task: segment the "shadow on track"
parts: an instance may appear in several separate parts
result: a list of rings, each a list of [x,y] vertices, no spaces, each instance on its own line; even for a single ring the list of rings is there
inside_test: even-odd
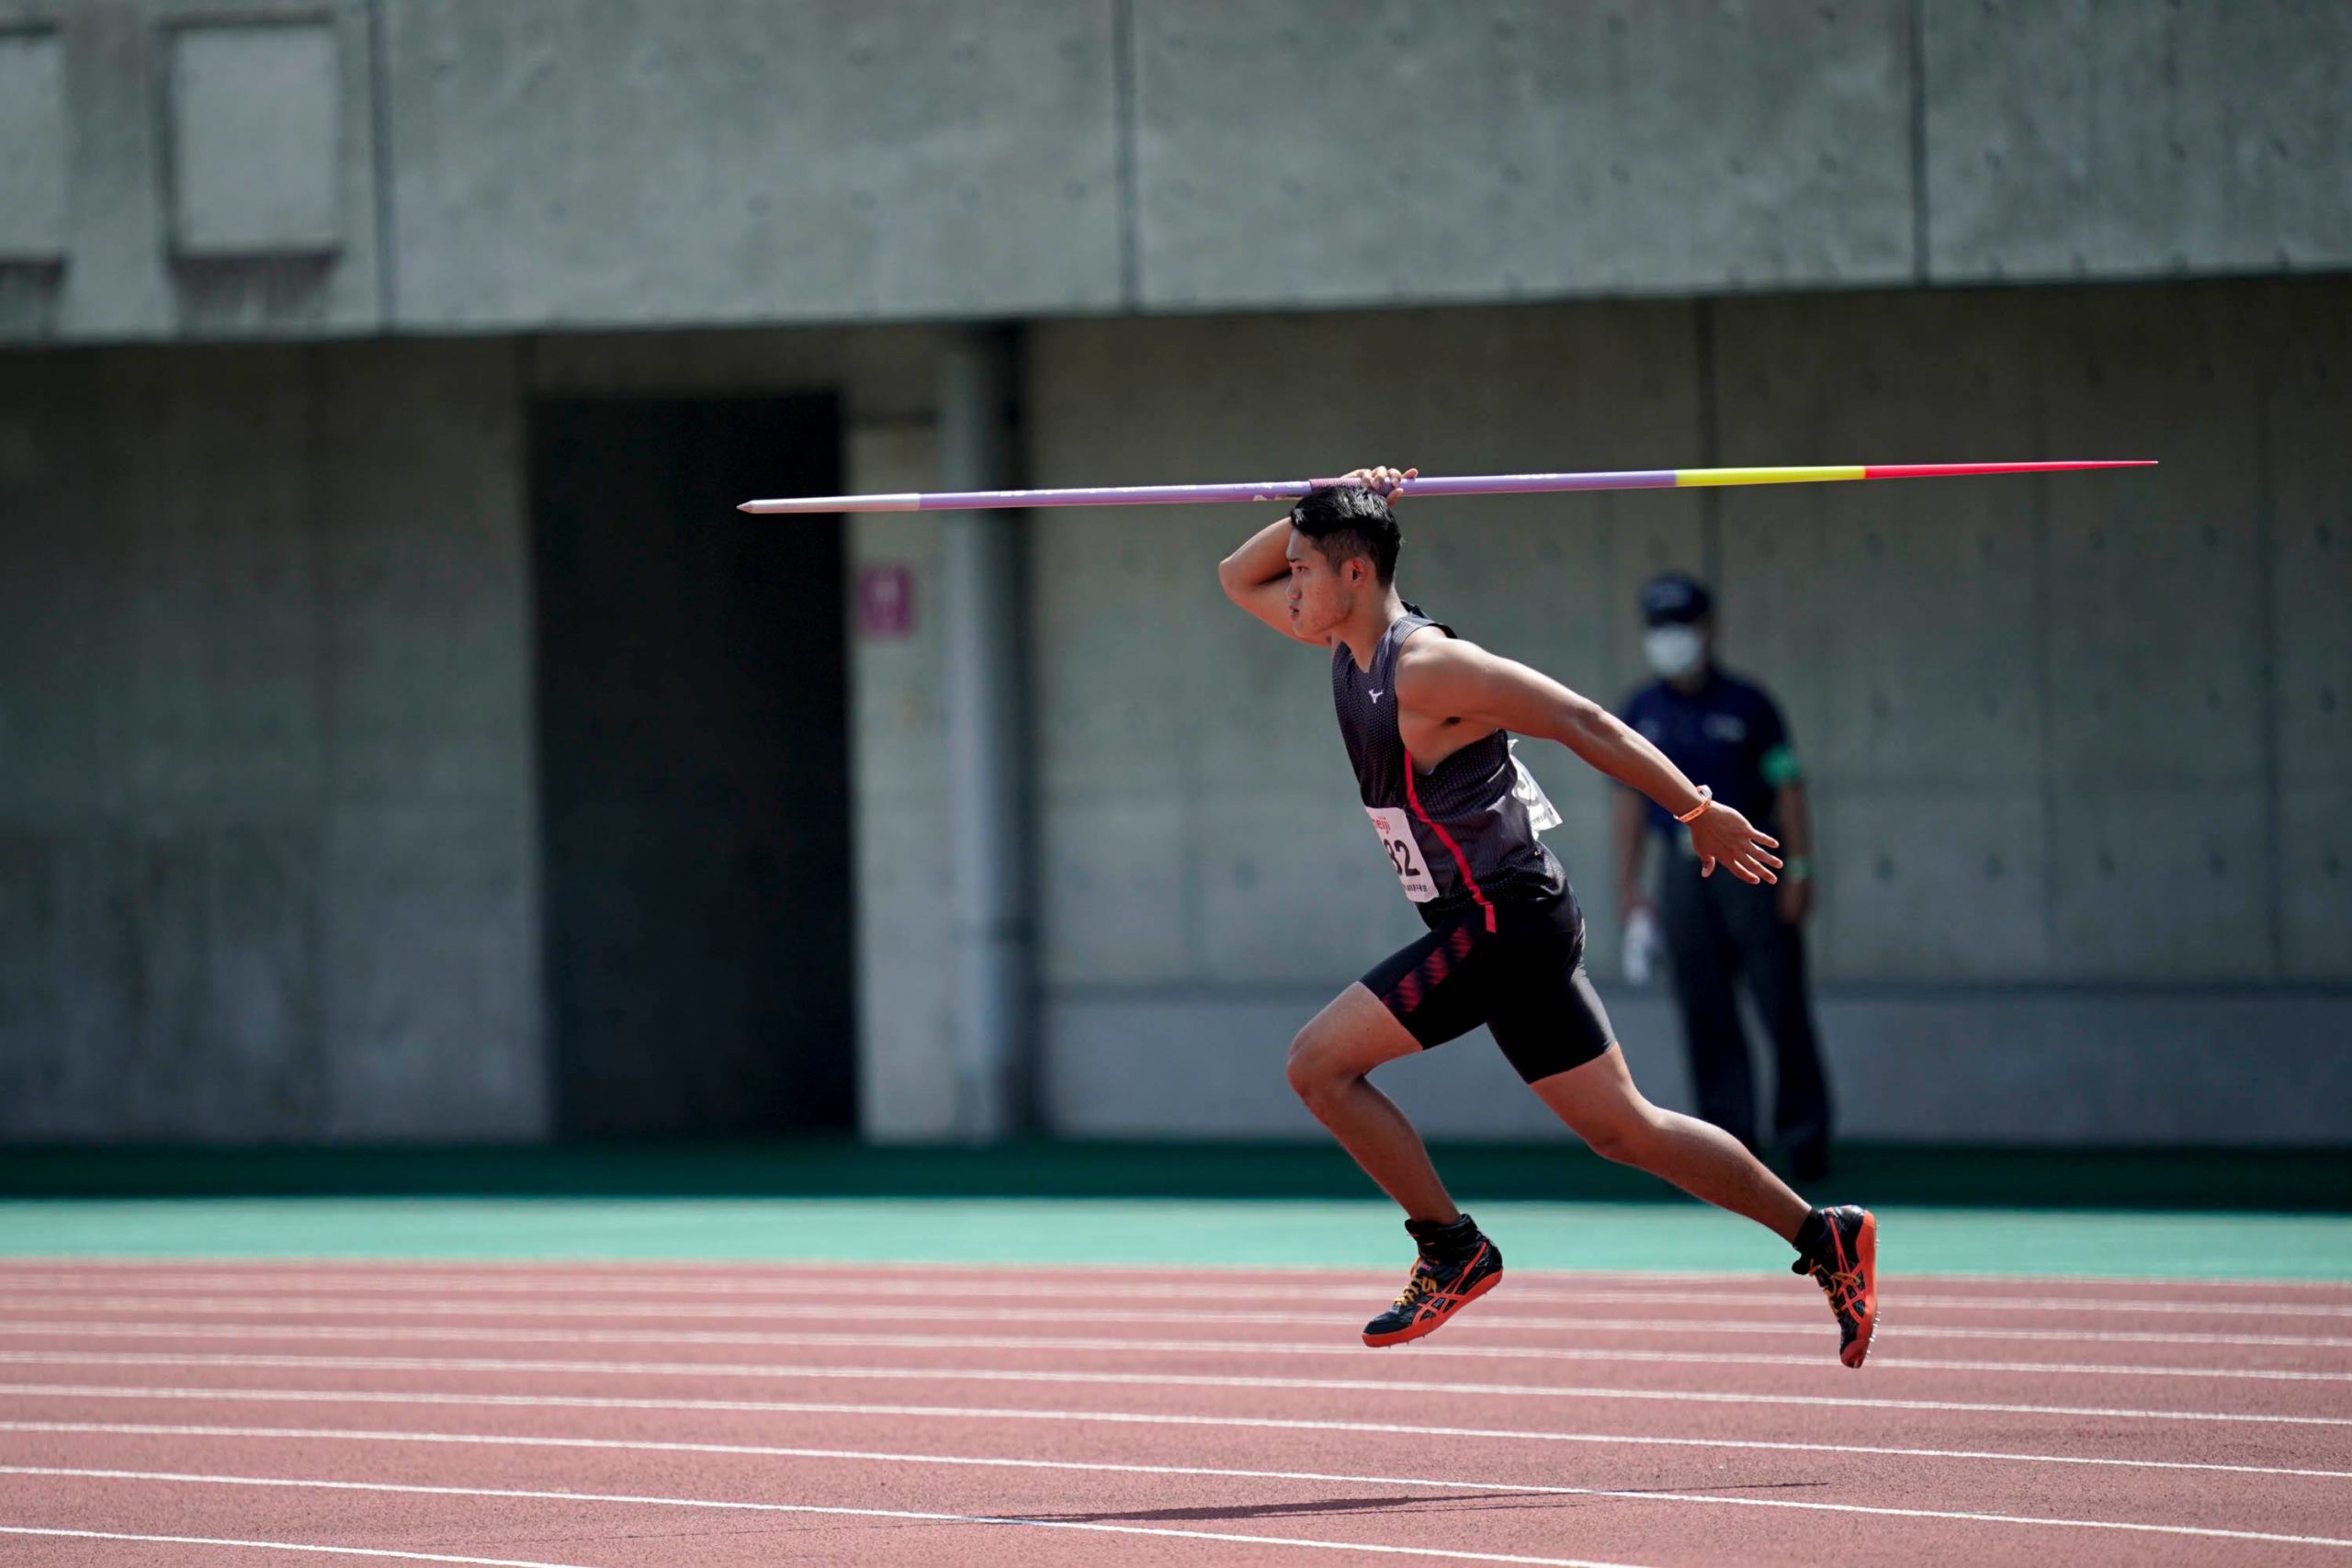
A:
[[[1025,1521],[1074,1523],[1237,1521],[1287,1517],[1494,1510],[1498,1507],[1573,1506],[1648,1495],[1701,1492],[1719,1494],[1811,1489],[1827,1484],[1818,1480],[1726,1483],[1707,1482],[1688,1486],[1598,1488],[1583,1493],[1505,1491],[1487,1493],[1451,1491],[1431,1495],[1341,1497],[1266,1504],[1053,1514],[1032,1513],[1016,1516]]]
[[[1369,1497],[1332,1498],[1269,1504],[1056,1514],[1033,1513],[1017,1516],[1025,1520],[1074,1523],[1237,1521],[1274,1517],[1401,1512],[1486,1511],[1495,1506],[1586,1501],[1583,1497],[1515,1492],[1490,1493],[1449,1493],[1425,1497],[1384,1495]]]

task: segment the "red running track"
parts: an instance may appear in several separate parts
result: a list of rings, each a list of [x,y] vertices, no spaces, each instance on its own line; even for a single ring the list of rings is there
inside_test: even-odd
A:
[[[1819,1563],[2352,1564],[2352,1285],[1947,1279],[1898,1280],[1869,1367],[1846,1371],[1817,1290],[1799,1279],[1521,1273],[1422,1345],[1374,1352],[1355,1334],[1396,1281],[1345,1271],[588,1265],[130,1263],[22,1260],[0,1265],[0,1562],[110,1565],[443,1562],[613,1568],[656,1564],[1270,1564],[1394,1561],[1678,1565]]]

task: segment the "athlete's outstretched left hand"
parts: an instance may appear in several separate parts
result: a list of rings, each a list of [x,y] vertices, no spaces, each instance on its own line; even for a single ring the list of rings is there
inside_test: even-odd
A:
[[[1778,848],[1778,840],[1756,829],[1741,813],[1718,802],[1710,802],[1706,809],[1690,825],[1689,831],[1702,863],[1702,875],[1711,875],[1719,861],[1744,881],[1752,884],[1778,883],[1776,872],[1784,863],[1770,852]]]

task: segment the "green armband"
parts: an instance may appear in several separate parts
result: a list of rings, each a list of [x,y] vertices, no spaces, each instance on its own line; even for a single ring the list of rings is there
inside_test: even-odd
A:
[[[1760,762],[1760,772],[1766,783],[1776,788],[1803,779],[1803,768],[1792,747],[1784,743],[1772,748],[1765,753]]]

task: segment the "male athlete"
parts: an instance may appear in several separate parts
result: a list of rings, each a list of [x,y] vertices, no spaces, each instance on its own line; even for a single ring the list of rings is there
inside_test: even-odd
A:
[[[1558,741],[1595,768],[1653,799],[1687,827],[1705,874],[1722,865],[1747,883],[1775,882],[1776,841],[1690,781],[1651,744],[1600,706],[1532,669],[1483,650],[1401,601],[1393,581],[1401,539],[1389,503],[1419,472],[1376,467],[1317,490],[1220,563],[1220,583],[1238,605],[1295,640],[1329,648],[1339,724],[1380,845],[1430,932],[1374,966],[1322,1010],[1294,1040],[1287,1066],[1291,1087],[1375,1182],[1402,1206],[1419,1257],[1396,1304],[1364,1327],[1366,1345],[1394,1345],[1427,1335],[1500,1280],[1500,1253],[1448,1196],[1414,1127],[1365,1075],[1385,1062],[1453,1040],[1483,1023],[1533,1092],[1603,1157],[1635,1166],[1772,1230],[1798,1250],[1792,1271],[1810,1274],[1828,1293],[1848,1368],[1863,1364],[1875,1325],[1875,1219],[1860,1207],[1811,1208],[1731,1135],[1706,1122],[1651,1106],[1634,1087],[1583,964],[1584,920],[1562,868],[1536,836],[1559,818],[1510,752],[1510,731]]]

